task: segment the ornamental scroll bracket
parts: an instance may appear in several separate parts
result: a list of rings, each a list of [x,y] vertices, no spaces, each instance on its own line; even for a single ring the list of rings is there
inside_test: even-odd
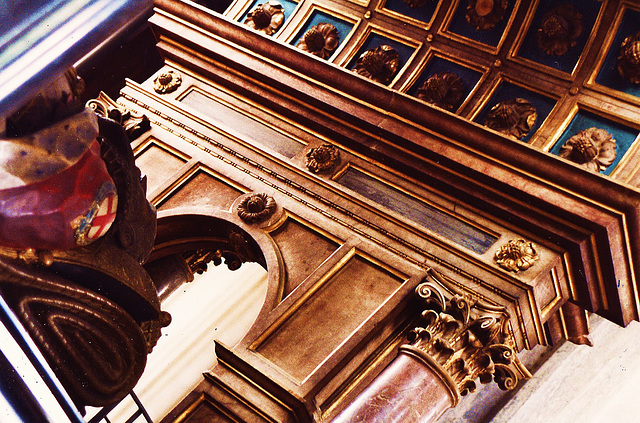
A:
[[[516,387],[519,381],[532,376],[516,356],[514,339],[509,330],[509,315],[504,307],[492,305],[466,294],[456,292],[441,275],[431,269],[425,281],[416,287],[415,293],[425,306],[422,316],[422,325],[411,330],[408,335],[409,344],[399,348],[427,355],[432,363],[437,363],[442,373],[449,378],[449,385],[455,385],[458,394],[464,395],[475,390],[477,378],[483,384],[495,381],[502,390],[510,390]]]

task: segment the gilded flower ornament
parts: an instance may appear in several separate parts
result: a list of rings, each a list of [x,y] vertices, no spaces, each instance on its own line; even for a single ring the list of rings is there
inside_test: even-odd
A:
[[[267,35],[271,35],[278,31],[284,22],[285,18],[284,9],[281,4],[276,1],[272,0],[265,3],[260,4],[248,13],[244,23],[251,28],[263,33]]]
[[[309,150],[306,155],[306,165],[309,170],[315,173],[322,172],[326,172],[332,170],[336,165],[339,160],[339,150],[334,146],[330,144],[325,144]]]
[[[451,111],[460,101],[464,93],[464,83],[462,79],[454,73],[448,72],[440,72],[428,78],[416,92],[417,97],[440,108]]]
[[[633,84],[640,84],[640,31],[634,35],[625,38],[621,45],[618,60],[617,68],[620,75]]]
[[[523,271],[529,269],[539,258],[538,254],[533,243],[527,241],[523,239],[517,239],[513,240],[510,240],[496,252],[494,258],[497,264],[504,269],[515,272]]]
[[[264,193],[254,193],[244,198],[237,206],[237,214],[242,220],[248,223],[254,223],[266,220],[268,218],[273,215],[277,207],[275,200],[270,196]]]
[[[353,70],[357,73],[373,80],[384,84],[388,84],[399,69],[400,61],[398,52],[392,47],[388,45],[382,45],[372,49],[365,51],[357,60]]]
[[[538,29],[536,35],[538,45],[547,55],[554,56],[561,56],[567,53],[570,47],[575,46],[583,31],[582,14],[577,11],[573,5],[569,4],[562,4],[547,12],[543,17],[541,25]]]
[[[579,132],[567,140],[565,144],[559,152],[559,156],[570,160],[591,171],[598,172],[603,171],[613,163],[617,156],[616,149],[616,141],[610,133],[602,129],[592,127]]]
[[[162,94],[166,94],[170,93],[174,91],[181,85],[182,81],[181,75],[177,73],[172,70],[167,71],[163,72],[155,78],[154,83],[154,89],[157,93]]]
[[[297,47],[312,54],[324,59],[329,58],[339,45],[339,34],[337,28],[333,25],[329,23],[320,23],[307,30],[298,43]]]
[[[520,98],[514,98],[497,103],[489,112],[485,120],[485,125],[490,128],[511,137],[519,140],[525,137],[530,131],[534,125],[537,118],[537,113],[535,107],[527,100]]]
[[[466,13],[466,21],[477,30],[489,30],[495,27],[503,19],[509,4],[508,0],[469,0]]]

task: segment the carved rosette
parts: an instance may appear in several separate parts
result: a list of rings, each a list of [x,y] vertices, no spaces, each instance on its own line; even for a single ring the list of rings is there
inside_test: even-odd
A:
[[[462,79],[454,73],[448,72],[440,72],[428,78],[417,91],[417,97],[440,108],[451,111],[461,100],[464,93],[464,83]]]
[[[324,144],[320,146],[309,150],[306,155],[306,166],[310,171],[315,173],[332,171],[331,170],[335,167],[339,160],[339,150],[334,146],[330,144]]]
[[[504,269],[515,272],[523,271],[533,266],[533,265],[539,258],[538,254],[533,243],[526,241],[523,239],[518,239],[514,240],[510,240],[497,251],[496,252],[494,258],[497,264]]]
[[[181,85],[182,81],[181,75],[171,70],[163,72],[154,79],[154,89],[157,93],[162,94],[167,94],[175,91]]]
[[[616,141],[610,133],[603,129],[593,127],[579,132],[567,140],[565,144],[559,152],[559,156],[570,160],[580,165],[588,170],[596,172],[603,171],[613,163],[617,156],[616,149]]]
[[[244,221],[248,223],[254,223],[266,220],[269,217],[275,212],[277,206],[275,200],[270,196],[264,193],[255,193],[246,197],[238,204],[237,211],[238,216]]]
[[[527,100],[520,98],[515,98],[503,101],[495,105],[489,112],[485,120],[485,125],[490,128],[511,137],[519,140],[525,137],[533,127],[537,118],[537,113],[535,107]]]
[[[634,35],[625,38],[621,45],[617,68],[621,76],[632,83],[636,84],[640,84],[640,31]]]
[[[333,25],[329,23],[319,23],[311,28],[306,32],[298,43],[297,47],[312,54],[325,59],[329,58],[339,45],[339,34],[337,28]]]
[[[555,56],[561,56],[567,53],[568,49],[575,46],[583,31],[582,14],[577,11],[573,5],[569,4],[563,4],[546,13],[543,17],[542,22],[536,33],[538,46],[548,55]]]
[[[276,1],[272,0],[266,3],[260,4],[247,14],[244,24],[254,29],[267,35],[271,35],[278,31],[284,22],[285,18],[284,9],[281,4]]]
[[[119,104],[102,91],[97,98],[87,102],[86,106],[91,108],[99,115],[113,120],[120,124],[124,129],[130,141],[134,140],[151,128],[150,122],[147,116],[128,109]]]
[[[477,378],[483,384],[489,383],[493,379],[503,391],[513,389],[520,380],[532,377],[520,362],[514,350],[515,345],[508,329],[509,316],[504,308],[489,305],[465,295],[454,294],[433,283],[425,282],[416,287],[416,294],[424,303],[426,307],[422,314],[424,324],[413,329],[408,335],[410,346],[416,348],[429,356],[450,376],[460,395],[475,391]]]
[[[503,19],[509,4],[508,0],[469,0],[466,13],[466,21],[477,30],[489,30],[493,28]]]
[[[382,45],[372,49],[365,51],[357,60],[353,70],[357,73],[373,80],[384,84],[388,84],[399,69],[400,62],[398,52],[392,47],[388,45]]]

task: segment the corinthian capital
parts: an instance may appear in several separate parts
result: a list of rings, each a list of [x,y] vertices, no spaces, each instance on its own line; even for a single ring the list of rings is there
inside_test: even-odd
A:
[[[453,292],[446,288],[446,280],[431,270],[429,281],[425,281],[416,288],[416,295],[421,298],[426,307],[422,314],[424,324],[413,329],[408,336],[411,349],[427,355],[431,361],[439,366],[455,385],[459,394],[464,395],[475,390],[477,378],[484,384],[494,380],[502,390],[513,389],[520,380],[531,377],[530,373],[520,362],[514,350],[515,345],[508,329],[509,315],[504,308],[491,305],[467,295]]]

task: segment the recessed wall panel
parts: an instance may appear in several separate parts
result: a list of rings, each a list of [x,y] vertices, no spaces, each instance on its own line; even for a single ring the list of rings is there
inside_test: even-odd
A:
[[[270,337],[256,348],[257,352],[275,364],[299,382],[303,381],[309,375],[343,342],[399,287],[403,280],[362,257],[355,255],[322,283],[320,287],[301,304],[277,329]]]

